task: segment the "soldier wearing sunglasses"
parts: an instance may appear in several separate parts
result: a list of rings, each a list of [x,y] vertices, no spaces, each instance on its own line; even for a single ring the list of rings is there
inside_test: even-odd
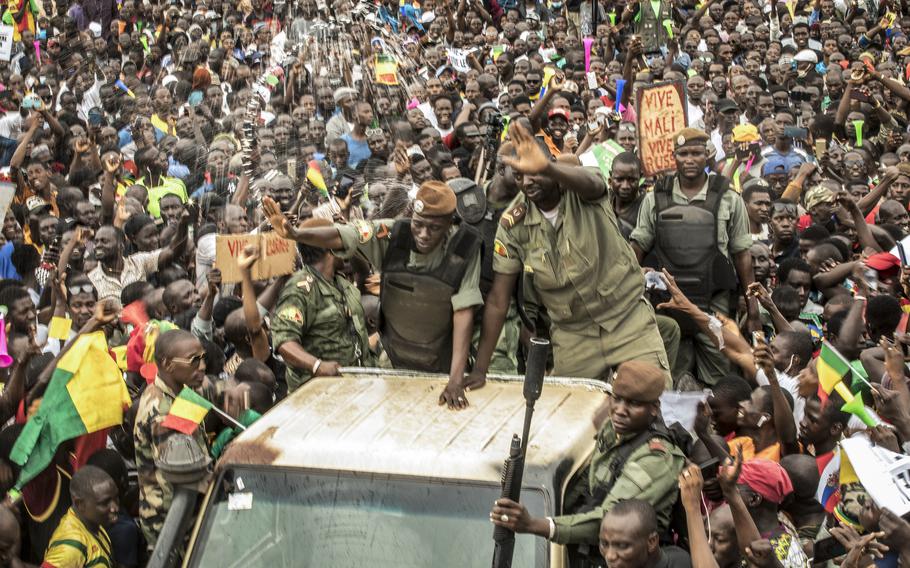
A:
[[[155,461],[168,438],[178,432],[162,425],[175,399],[185,386],[196,389],[202,385],[206,372],[205,351],[197,338],[189,332],[181,330],[170,330],[161,334],[155,344],[155,361],[158,373],[153,383],[146,388],[140,399],[134,429],[135,452],[140,484],[139,509],[140,525],[150,548],[154,547],[173,499],[174,488],[155,466]],[[208,450],[203,423],[190,436],[208,454]],[[208,481],[207,477],[197,483],[197,490],[205,492]]]

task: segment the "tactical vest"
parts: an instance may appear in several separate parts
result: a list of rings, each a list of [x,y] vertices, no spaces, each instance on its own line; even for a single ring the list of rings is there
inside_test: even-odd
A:
[[[655,250],[660,267],[665,268],[672,274],[682,292],[696,305],[703,310],[708,310],[713,296],[718,292],[735,290],[737,286],[736,274],[731,261],[718,249],[718,212],[724,192],[728,189],[729,182],[721,176],[710,176],[706,201],[679,206],[672,201],[673,177],[669,176],[662,179],[654,188],[655,208]]]
[[[643,45],[644,54],[661,52],[661,46],[668,44],[668,33],[664,23],[667,22],[672,22],[672,18],[668,2],[661,1],[657,15],[656,16],[649,0],[642,0],[639,4],[639,8],[640,20],[636,27],[636,34],[641,37]]]
[[[409,218],[395,222],[390,237],[391,242],[383,260],[380,298],[383,345],[395,367],[423,371],[449,373],[452,355],[453,313],[451,298],[458,291],[470,260],[480,247],[482,237],[472,228],[462,224],[446,245],[445,260],[430,272],[418,271],[407,267],[414,244]]]

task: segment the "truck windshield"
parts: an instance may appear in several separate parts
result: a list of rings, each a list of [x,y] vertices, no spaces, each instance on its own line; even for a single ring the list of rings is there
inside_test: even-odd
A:
[[[429,481],[385,476],[278,469],[236,469],[228,470],[211,499],[188,565],[197,568],[273,568],[277,566],[358,566],[406,568],[483,566],[491,563],[493,544],[489,510],[501,491],[498,486],[452,481]],[[513,567],[546,567],[548,552],[545,540],[524,534],[516,537]],[[545,515],[545,494],[540,490],[523,490],[521,499],[533,515]]]

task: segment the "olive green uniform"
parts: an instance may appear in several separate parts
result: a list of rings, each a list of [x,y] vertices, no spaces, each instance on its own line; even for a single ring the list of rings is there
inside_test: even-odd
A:
[[[381,268],[387,250],[391,243],[390,234],[395,221],[394,219],[368,221],[360,220],[347,225],[335,224],[343,243],[343,248],[335,253],[341,258],[349,258],[359,251],[374,267]],[[482,305],[483,301],[479,286],[480,278],[480,256],[479,251],[469,263],[458,290],[451,298],[452,307],[455,312],[464,309]],[[426,254],[411,251],[408,264],[409,269],[429,272],[441,265],[446,258],[446,241],[458,231],[458,227],[453,225],[445,238],[435,249]]]
[[[141,396],[134,426],[135,459],[138,472],[139,491],[139,522],[149,548],[153,549],[162,528],[173,498],[174,489],[155,465],[155,460],[167,439],[178,431],[162,426],[162,422],[169,412],[176,395],[161,379],[156,377],[155,381],[144,390]],[[204,456],[209,454],[203,421],[191,436],[201,449]],[[195,488],[202,493],[206,491],[210,478],[207,476],[196,484]]]
[[[750,248],[752,241],[745,204],[740,195],[730,189],[722,194],[717,213],[717,243],[719,251],[732,261],[735,255]],[[728,359],[718,351],[709,337],[701,333],[682,339],[674,367],[674,376],[686,371],[695,370],[699,380],[710,385],[729,372],[730,366]],[[630,238],[646,253],[651,251],[656,241],[655,229],[656,225],[655,197],[652,191],[644,196],[639,213],[638,222]],[[708,181],[696,195],[690,199],[680,190],[678,179],[674,179],[671,202],[676,205],[686,205],[705,201],[707,197]],[[711,299],[710,311],[730,315],[732,298],[729,292],[720,292]]]
[[[276,351],[285,343],[295,342],[313,356],[326,361],[335,361],[344,366],[372,366],[376,363],[369,348],[368,335],[360,294],[356,287],[343,277],[337,274],[331,283],[316,269],[307,264],[286,283],[280,295],[271,327],[274,347]],[[295,390],[313,377],[309,370],[288,365],[286,377],[289,393]]]
[[[504,274],[517,274],[524,271],[533,285],[533,294],[546,309],[552,322],[551,337],[557,375],[605,379],[610,369],[625,361],[635,359],[651,362],[666,372],[669,386],[669,365],[651,306],[644,297],[644,280],[632,249],[622,236],[607,193],[597,201],[589,202],[568,190],[560,201],[555,227],[522,193],[517,196],[501,219],[494,248],[494,271]]]
[[[653,506],[657,515],[659,529],[662,533],[667,531],[673,507],[678,495],[678,477],[685,464],[685,456],[679,448],[664,438],[655,435],[651,440],[641,445],[630,454],[605,500],[588,512],[560,516],[553,518],[556,529],[553,541],[559,544],[583,544],[596,545],[599,541],[600,524],[606,512],[619,502],[628,499],[642,499]],[[606,485],[611,477],[610,466],[623,439],[616,434],[609,418],[598,433],[595,448],[588,471],[588,491],[595,495],[597,487]]]

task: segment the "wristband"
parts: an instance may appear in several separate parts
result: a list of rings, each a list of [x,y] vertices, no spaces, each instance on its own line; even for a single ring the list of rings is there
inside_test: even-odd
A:
[[[555,536],[556,531],[556,527],[555,523],[551,517],[546,517],[547,520],[549,524],[549,531],[548,540],[552,541]]]
[[[312,371],[311,369],[311,374],[315,376],[322,362],[322,360],[321,359],[317,359],[313,366]]]

